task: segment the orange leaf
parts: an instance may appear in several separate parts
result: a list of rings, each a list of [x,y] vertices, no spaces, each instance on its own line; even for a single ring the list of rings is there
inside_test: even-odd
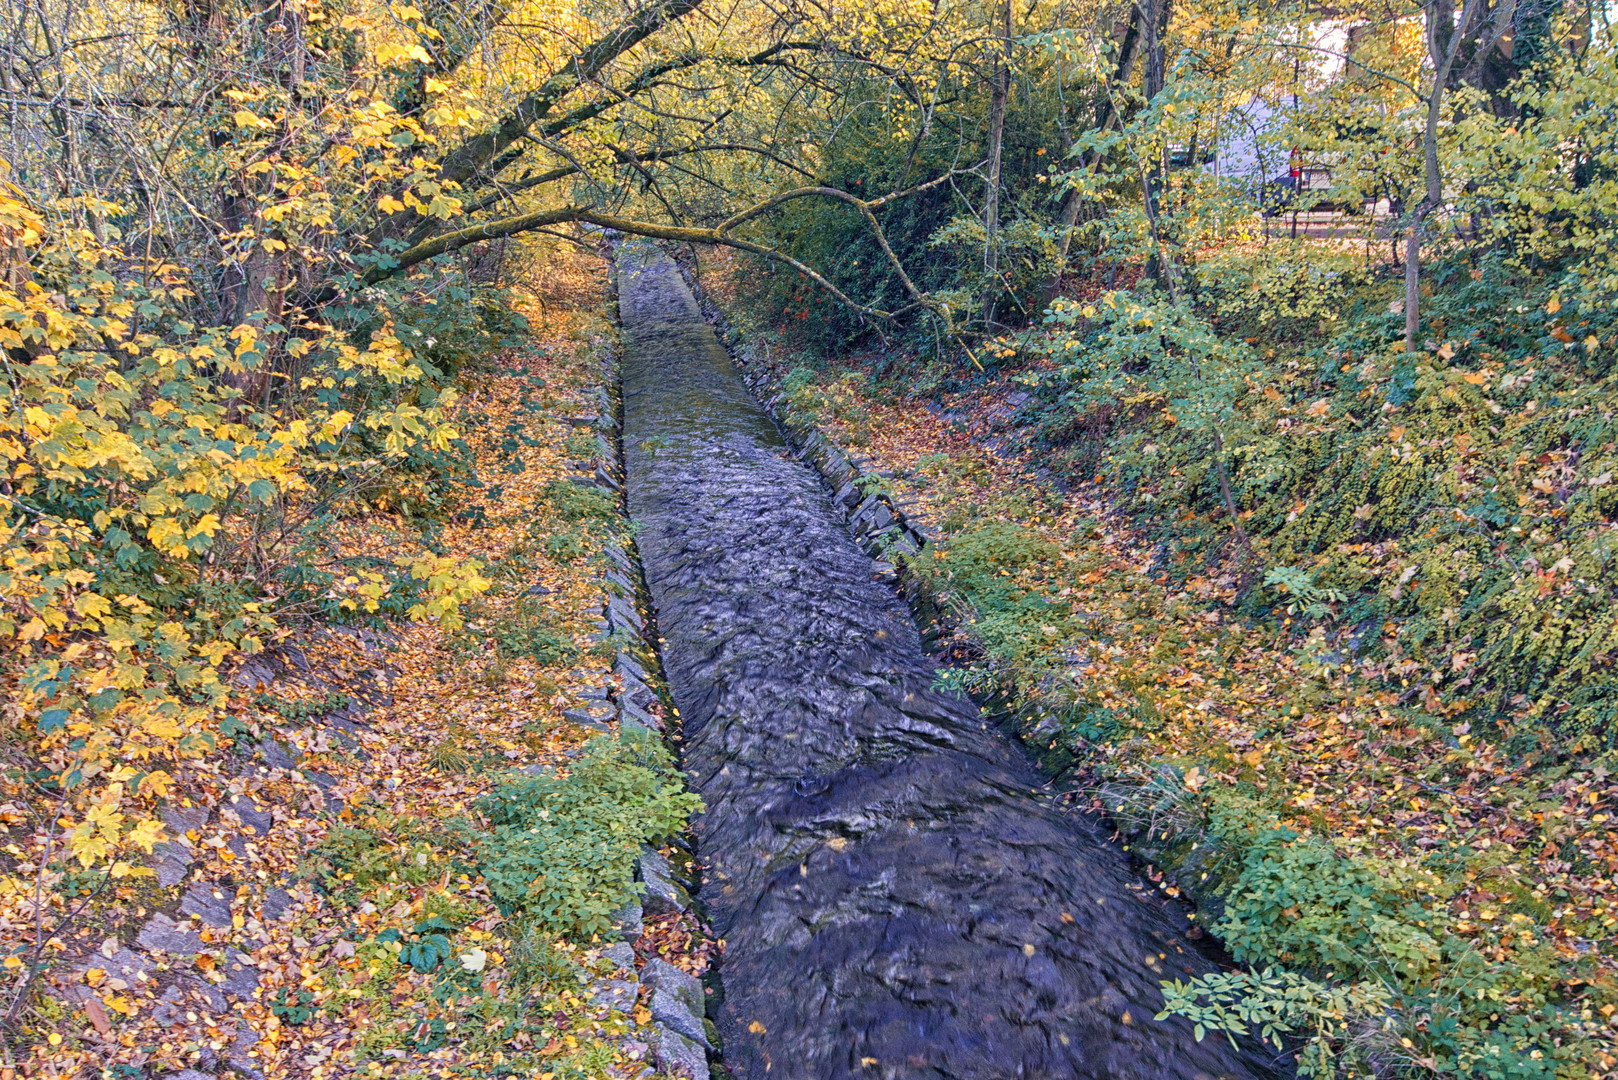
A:
[[[111,1028],[110,1021],[100,999],[93,996],[87,999],[85,1003],[85,1012],[98,1032],[103,1036],[109,1035]]]

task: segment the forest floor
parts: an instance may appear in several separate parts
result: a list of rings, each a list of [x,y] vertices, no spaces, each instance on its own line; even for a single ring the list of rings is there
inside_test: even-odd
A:
[[[1089,781],[1097,807],[1115,818],[1162,890],[1194,893],[1197,876],[1152,863],[1151,835],[1207,829],[1220,810],[1261,810],[1276,826],[1325,841],[1448,913],[1448,930],[1507,975],[1475,990],[1533,1015],[1548,989],[1576,1002],[1590,1076],[1618,1076],[1618,776],[1572,761],[1552,768],[1505,755],[1415,697],[1413,671],[1329,655],[1302,635],[1259,627],[1233,610],[1244,583],[1237,559],[1189,566],[1143,523],[1120,514],[1102,476],[1069,487],[1043,476],[1018,412],[1029,395],[1015,373],[1000,374],[964,392],[921,397],[882,387],[871,355],[817,361],[753,320],[738,295],[735,257],[702,252],[699,275],[705,293],[741,333],[745,359],[816,372],[786,388],[782,408],[804,411],[879,482],[893,503],[938,540],[908,566],[962,621],[953,654],[986,662],[1024,707],[1025,743]],[[1043,688],[1054,673],[1081,687],[1091,725],[1081,733],[1041,710]],[[1389,964],[1442,965],[1435,934],[1382,944],[1407,951],[1382,958]],[[1277,881],[1276,920],[1298,919]],[[1407,1041],[1392,1056],[1421,1066],[1420,1052]]]
[[[564,940],[502,916],[481,876],[463,872],[465,829],[478,827],[477,801],[513,770],[563,770],[595,731],[564,718],[564,710],[598,701],[611,676],[612,654],[595,647],[604,586],[592,559],[602,536],[559,519],[546,494],[581,454],[569,417],[596,412],[604,356],[615,348],[599,261],[558,256],[528,298],[531,340],[462,374],[459,425],[482,485],[465,488],[450,518],[430,530],[392,513],[351,514],[332,543],[344,556],[410,554],[482,562],[489,590],[468,603],[466,628],[454,631],[430,620],[376,633],[309,627],[238,671],[230,705],[234,750],[185,763],[168,801],[172,841],[158,847],[158,876],[83,882],[72,908],[51,908],[36,922],[33,878],[11,875],[0,885],[0,928],[14,953],[48,956],[47,984],[23,1022],[37,1040],[5,1063],[4,1077],[246,1076],[263,1078],[520,1076],[544,1079],[651,1076],[649,1012],[635,1001],[602,997],[615,969],[601,940]],[[690,914],[648,920],[636,963],[656,955],[696,975],[707,967],[709,945]],[[11,781],[0,812],[17,840],[29,815],[23,790]]]

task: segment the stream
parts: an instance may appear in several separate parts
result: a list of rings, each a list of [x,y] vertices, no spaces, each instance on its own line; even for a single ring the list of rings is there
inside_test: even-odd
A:
[[[932,691],[935,668],[901,599],[873,577],[873,562],[854,541],[816,472],[799,460],[744,384],[671,260],[647,244],[625,242],[617,254],[628,501],[661,635],[665,671],[683,723],[683,767],[708,806],[695,825],[704,867],[699,898],[723,946],[723,1003],[714,1011],[727,1065],[738,1078],[1060,1077],[1206,1080],[1277,1075],[1262,1054],[1236,1050],[1218,1033],[1197,1044],[1187,1021],[1157,1021],[1161,981],[1215,970],[1187,941],[1185,912],[1144,883],[1092,819],[1057,805],[1036,767],[967,700]]]

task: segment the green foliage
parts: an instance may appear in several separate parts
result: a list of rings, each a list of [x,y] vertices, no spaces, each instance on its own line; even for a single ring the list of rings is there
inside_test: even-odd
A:
[[[588,428],[571,432],[564,442],[564,450],[572,459],[584,461],[594,458],[599,450],[596,436]]]
[[[1283,1050],[1283,1036],[1303,1036],[1303,1047],[1298,1056],[1298,1075],[1309,1080],[1330,1080],[1346,1068],[1367,1068],[1360,1055],[1351,1051],[1340,1056],[1335,1048],[1342,1032],[1352,1023],[1363,1027],[1369,1020],[1387,1023],[1385,1012],[1392,999],[1382,986],[1364,983],[1332,987],[1288,970],[1266,967],[1262,973],[1245,971],[1220,972],[1185,982],[1170,980],[1163,985],[1165,1007],[1157,1019],[1179,1014],[1191,1020],[1199,1043],[1209,1031],[1225,1033],[1235,1045],[1234,1036],[1253,1034]]]
[[[451,646],[461,657],[481,654],[492,644],[497,657],[502,660],[529,659],[545,666],[555,666],[567,663],[579,654],[579,648],[558,624],[557,613],[546,604],[543,597],[521,596],[511,603],[498,609],[485,604],[475,605],[469,614],[466,626],[451,638]]]
[[[1198,303],[1224,326],[1239,333],[1296,335],[1327,331],[1345,315],[1345,304],[1352,292],[1371,281],[1363,259],[1346,252],[1332,252],[1278,240],[1258,253],[1217,251],[1195,267]]]
[[[544,490],[544,497],[549,507],[563,522],[616,522],[618,517],[618,502],[611,493],[600,488],[559,480],[548,482]]]
[[[259,693],[254,695],[253,700],[255,705],[269,710],[286,720],[295,722],[318,717],[342,710],[355,702],[349,695],[336,692],[328,692],[319,698],[306,700],[286,700],[271,694]]]
[[[633,896],[633,865],[642,845],[662,838],[682,828],[689,815],[702,809],[700,799],[683,791],[670,773],[671,758],[654,736],[638,735],[592,738],[580,760],[564,775],[511,778],[478,805],[491,824],[490,834],[481,842],[480,869],[496,901],[508,912],[522,912],[552,933],[589,935],[610,929],[610,916]]]
[[[372,828],[360,828],[334,823],[323,841],[312,850],[311,855],[316,872],[327,889],[335,893],[355,892],[361,895],[385,883],[423,884],[443,873],[443,865],[431,844],[423,840],[395,839],[380,824]]]
[[[296,1026],[307,1022],[314,1015],[313,995],[310,991],[288,987],[283,987],[270,998],[270,1012],[285,1023]]]
[[[1164,419],[1202,447],[1202,457],[1219,461],[1232,440],[1227,437],[1236,403],[1254,372],[1254,357],[1245,345],[1221,335],[1184,299],[1172,300],[1148,285],[1133,292],[1122,290],[1105,293],[1093,307],[1059,299],[1048,309],[1044,322],[1056,330],[1041,345],[1057,365],[1051,377],[1062,387],[1062,405],[1079,412],[1113,404],[1127,409],[1162,403]]]
[[[1316,582],[1313,576],[1298,568],[1289,566],[1275,566],[1266,572],[1263,583],[1268,586],[1279,586],[1285,594],[1296,597],[1298,602],[1287,606],[1287,614],[1301,613],[1305,618],[1317,619],[1329,617],[1335,614],[1330,604],[1340,604],[1347,597],[1342,591],[1323,587]]]
[[[990,520],[959,531],[942,544],[928,546],[921,554],[906,561],[917,582],[947,603],[956,602],[960,613],[971,620],[971,631],[998,661],[1015,662],[1028,659],[1067,633],[1066,624],[1072,609],[1064,603],[1054,603],[1038,586],[1039,579],[1028,575],[1042,562],[1055,556],[1056,546],[1035,532],[1011,522]]]
[[[1572,1077],[1588,1052],[1574,1002],[1552,998],[1546,990],[1569,972],[1524,916],[1480,936],[1462,937],[1446,902],[1455,889],[1444,871],[1444,857],[1385,859],[1343,850],[1278,824],[1274,815],[1252,797],[1222,788],[1194,797],[1180,776],[1165,769],[1152,797],[1152,785],[1108,787],[1105,797],[1121,819],[1179,853],[1172,860],[1204,868],[1202,894],[1220,914],[1210,926],[1236,959],[1264,968],[1165,984],[1165,1012],[1188,1017],[1203,1031],[1258,1035],[1279,1045],[1290,1039],[1302,1076],[1372,1075],[1392,1061],[1415,1058],[1438,1074],[1533,1078]],[[1512,959],[1490,960],[1491,941],[1515,939]]]
[[[450,938],[460,927],[439,916],[432,916],[414,925],[408,932],[392,927],[379,934],[375,940],[382,943],[396,943],[400,946],[399,961],[408,964],[418,972],[431,972],[452,956],[454,951]]]

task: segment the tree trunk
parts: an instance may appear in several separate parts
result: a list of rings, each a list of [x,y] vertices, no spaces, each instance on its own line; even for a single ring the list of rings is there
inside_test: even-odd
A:
[[[1405,298],[1404,303],[1405,325],[1405,351],[1414,352],[1418,349],[1417,337],[1419,329],[1420,220],[1418,215],[1412,222],[1407,233],[1405,249]]]
[[[1143,72],[1143,93],[1149,103],[1163,90],[1166,74],[1164,37],[1169,17],[1170,0],[1147,0],[1145,14],[1145,68]],[[1142,170],[1143,196],[1147,216],[1153,234],[1155,251],[1146,269],[1146,276],[1154,280],[1167,278],[1170,273],[1165,264],[1167,257],[1162,244],[1159,223],[1159,200],[1165,161],[1160,157]]]
[[[999,196],[1005,112],[1009,95],[1012,16],[1012,0],[1004,0],[1000,56],[997,57],[993,78],[990,121],[987,189],[984,215],[986,236],[984,263],[987,280],[984,297],[984,314],[986,329],[994,323],[995,296],[999,288],[998,257]]]
[[[1128,83],[1139,51],[1141,10],[1139,4],[1131,6],[1130,23],[1121,47],[1117,66],[1112,80],[1096,100],[1096,129],[1104,135],[1120,120],[1116,104],[1116,91]],[[1043,290],[1042,305],[1048,305],[1056,296],[1069,254],[1073,232],[1083,205],[1076,191],[1070,189],[1064,199],[1061,216],[1061,231],[1058,243],[1057,268]],[[1102,155],[1093,152],[1083,163],[1083,167],[1093,170],[1099,167]]]
[[[1450,73],[1463,40],[1478,33],[1475,24],[1482,0],[1467,0],[1458,22],[1455,18],[1452,0],[1429,0],[1427,8],[1427,40],[1434,67],[1433,80],[1427,103],[1427,112],[1423,134],[1424,196],[1412,212],[1405,253],[1405,287],[1406,351],[1416,352],[1419,323],[1420,238],[1424,219],[1443,206],[1443,187],[1437,140],[1438,125]]]

